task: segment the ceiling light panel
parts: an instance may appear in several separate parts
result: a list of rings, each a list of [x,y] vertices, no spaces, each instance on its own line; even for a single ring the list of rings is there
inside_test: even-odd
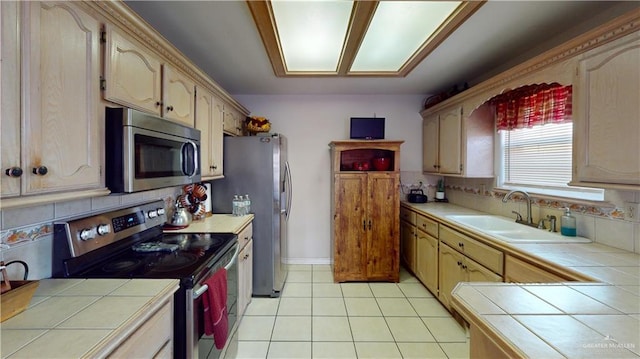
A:
[[[289,1],[275,0],[271,2],[274,19],[276,23],[278,36],[287,71],[336,71],[343,46],[354,1],[347,0],[307,1]]]
[[[452,13],[462,3],[459,1],[381,1],[378,6],[352,65],[350,72],[394,71],[398,71]]]

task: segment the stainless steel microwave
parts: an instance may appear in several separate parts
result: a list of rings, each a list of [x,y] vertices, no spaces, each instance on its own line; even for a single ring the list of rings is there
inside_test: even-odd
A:
[[[129,108],[106,108],[105,135],[106,183],[108,188],[114,193],[127,193],[195,183],[201,181],[200,162],[200,131],[171,121]]]

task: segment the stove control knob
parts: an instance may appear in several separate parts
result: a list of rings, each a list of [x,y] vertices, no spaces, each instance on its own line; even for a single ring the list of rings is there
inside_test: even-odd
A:
[[[158,214],[157,210],[149,210],[147,214],[148,218],[154,218],[158,216]]]
[[[83,241],[87,241],[92,239],[95,238],[95,231],[91,229],[84,229],[79,232],[79,238]]]
[[[163,208],[159,208],[156,210],[158,215],[164,215],[165,213],[165,209]]]
[[[110,228],[108,224],[100,224],[96,229],[98,235],[103,236],[111,232]]]

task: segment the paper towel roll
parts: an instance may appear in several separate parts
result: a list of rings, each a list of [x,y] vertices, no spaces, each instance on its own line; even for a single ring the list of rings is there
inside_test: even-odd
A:
[[[205,215],[207,216],[211,216],[212,214],[212,200],[211,187],[211,183],[205,182],[204,184],[206,188],[207,199],[205,201]]]

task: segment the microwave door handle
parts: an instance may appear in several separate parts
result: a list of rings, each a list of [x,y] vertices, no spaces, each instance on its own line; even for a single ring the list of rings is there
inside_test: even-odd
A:
[[[192,141],[188,141],[182,145],[181,154],[182,152],[181,161],[182,173],[188,176],[191,177],[197,173],[199,168],[199,160],[197,148],[197,144]],[[193,152],[193,170],[190,174],[188,171],[188,165],[186,159],[188,158],[186,149],[189,144],[192,148]]]

